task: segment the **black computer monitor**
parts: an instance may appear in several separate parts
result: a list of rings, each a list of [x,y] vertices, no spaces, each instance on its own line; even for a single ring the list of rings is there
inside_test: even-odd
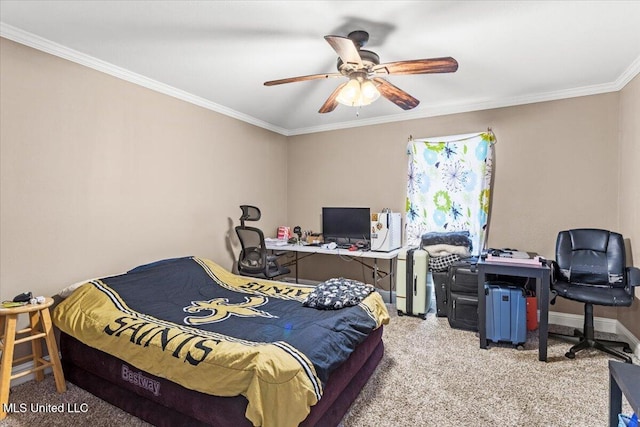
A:
[[[370,208],[338,207],[322,207],[322,233],[325,242],[348,243],[355,243],[359,241],[370,242]]]

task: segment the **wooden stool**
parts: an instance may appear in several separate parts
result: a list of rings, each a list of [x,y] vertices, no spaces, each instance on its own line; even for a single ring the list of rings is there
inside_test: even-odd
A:
[[[54,302],[52,298],[46,297],[44,303],[38,304],[27,304],[23,306],[11,308],[0,307],[0,345],[2,352],[0,367],[0,419],[5,418],[7,414],[5,410],[7,407],[11,380],[34,372],[36,381],[44,380],[44,368],[52,367],[57,390],[60,394],[67,390],[50,317],[49,308]],[[31,341],[31,354],[14,360],[14,346],[19,343]],[[11,376],[13,365],[27,360],[33,360],[33,367]],[[29,313],[29,327],[20,330],[16,330],[18,314]],[[42,348],[39,339],[45,339],[50,360],[48,361],[42,357]],[[27,335],[21,338],[17,337],[21,335]]]

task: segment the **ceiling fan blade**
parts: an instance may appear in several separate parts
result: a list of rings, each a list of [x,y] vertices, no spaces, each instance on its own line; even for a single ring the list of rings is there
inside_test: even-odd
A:
[[[360,55],[356,46],[352,40],[346,37],[329,35],[324,37],[326,40],[336,52],[345,64],[351,64],[359,69],[364,66]]]
[[[303,76],[282,79],[264,82],[264,86],[270,86],[288,83],[295,82],[313,80],[317,79],[321,79],[335,77],[342,77],[342,74],[338,73],[327,73],[323,74],[318,74]]]
[[[404,110],[409,110],[414,108],[421,102],[410,95],[382,78],[374,78],[373,81],[377,84],[377,88],[380,94]]]
[[[374,73],[379,74],[392,74],[396,75],[438,73],[446,73],[455,72],[458,68],[458,63],[453,57],[444,57],[440,58],[423,59],[402,61],[380,64],[372,68]]]
[[[333,111],[337,107],[338,103],[336,99],[341,90],[348,82],[345,82],[340,85],[333,91],[329,97],[322,106],[318,112],[321,113],[327,113]]]

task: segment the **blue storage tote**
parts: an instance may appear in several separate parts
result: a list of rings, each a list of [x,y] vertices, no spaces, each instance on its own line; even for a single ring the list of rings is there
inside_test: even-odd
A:
[[[517,346],[526,343],[526,294],[523,288],[517,287],[505,282],[486,282],[485,286],[486,304],[486,333],[487,339],[496,342],[507,341],[512,343]]]

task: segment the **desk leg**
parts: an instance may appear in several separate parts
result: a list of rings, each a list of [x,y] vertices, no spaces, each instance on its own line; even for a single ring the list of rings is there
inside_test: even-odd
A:
[[[613,376],[610,371],[609,380],[609,426],[612,427],[618,427],[618,415],[622,410],[622,393],[620,388],[617,382]]]
[[[389,268],[390,275],[389,282],[389,294],[390,304],[393,304],[393,296],[392,294],[395,287],[395,279],[394,262],[393,258],[390,258],[389,263],[390,261]]]
[[[547,361],[548,322],[549,302],[550,283],[550,279],[549,275],[543,273],[542,276],[537,278],[537,283],[538,287],[537,291],[537,295],[539,295],[539,300],[538,302],[540,311],[539,334],[539,361]]]
[[[298,251],[295,251],[295,280],[297,285],[299,282],[298,274],[299,264],[298,255]]]
[[[377,260],[375,257],[373,260],[374,267],[373,269],[374,283],[374,287],[376,288],[379,286],[377,286],[379,281],[378,276],[378,271]]]
[[[478,266],[478,328],[480,343],[480,349],[487,349],[486,328],[486,302],[484,285],[485,281],[485,272],[483,266]]]

